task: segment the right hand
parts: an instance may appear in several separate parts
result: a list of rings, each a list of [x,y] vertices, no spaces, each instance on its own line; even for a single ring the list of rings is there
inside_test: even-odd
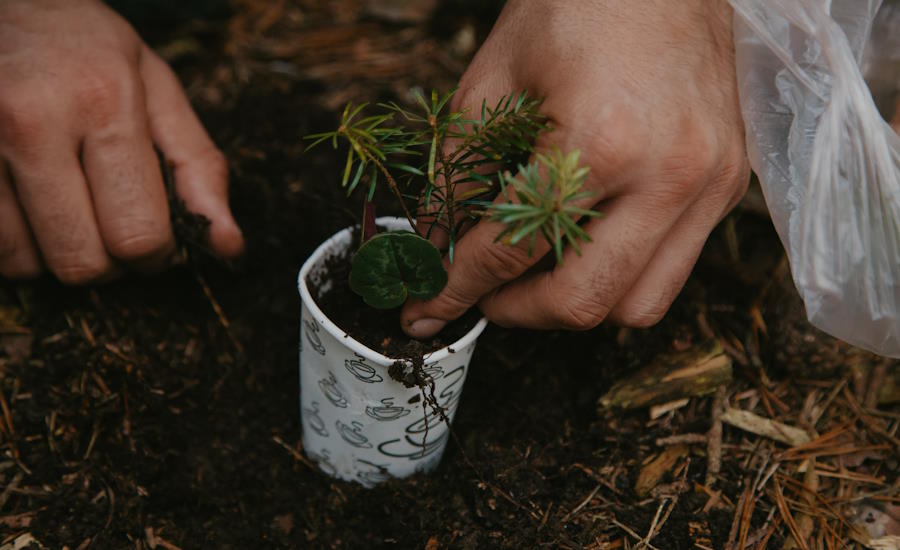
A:
[[[210,244],[217,253],[230,258],[241,253],[244,240],[228,206],[226,161],[202,127],[172,70],[144,44],[129,24],[98,0],[3,0],[0,4],[0,277],[21,278],[37,276],[46,268],[66,284],[80,284],[111,279],[128,268],[151,272],[168,266],[175,248],[166,193],[154,145],[174,164],[176,191],[190,209],[211,219]]]
[[[503,96],[523,89],[544,100],[543,109],[555,131],[540,137],[535,147],[548,153],[555,144],[566,153],[580,149],[583,161],[591,170],[583,187],[594,194],[578,206],[601,209],[605,217],[588,221],[583,227],[593,240],[583,244],[581,256],[568,248],[563,261],[547,272],[532,268],[551,248],[540,237],[531,255],[525,238],[518,247],[496,242],[503,228],[499,223],[482,219],[456,242],[453,263],[445,262],[450,279],[440,295],[426,302],[408,301],[402,313],[402,328],[413,338],[429,338],[475,304],[495,324],[539,329],[590,329],[607,319],[626,326],[647,327],[659,321],[684,285],[712,229],[742,197],[750,177],[735,76],[731,9],[725,0],[646,1],[612,0],[508,0],[496,25],[464,75],[451,109],[478,113],[483,100],[492,106]]]

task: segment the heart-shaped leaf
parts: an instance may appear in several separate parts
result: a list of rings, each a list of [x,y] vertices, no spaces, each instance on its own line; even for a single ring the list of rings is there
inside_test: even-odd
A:
[[[378,309],[389,309],[402,305],[408,297],[425,300],[435,297],[447,283],[447,273],[442,264],[440,252],[431,242],[408,230],[379,234],[364,243],[353,258],[349,280],[350,288],[362,297],[367,304]]]

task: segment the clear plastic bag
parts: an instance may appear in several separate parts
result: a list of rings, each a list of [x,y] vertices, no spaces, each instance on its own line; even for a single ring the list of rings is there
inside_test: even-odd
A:
[[[859,66],[881,0],[729,0],[735,11],[735,40],[738,82],[751,165],[759,177],[776,229],[788,252],[792,274],[812,323],[830,334],[883,355],[900,357],[900,139],[878,112]]]

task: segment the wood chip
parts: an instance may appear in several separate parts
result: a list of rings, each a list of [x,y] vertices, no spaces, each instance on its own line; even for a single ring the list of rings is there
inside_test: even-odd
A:
[[[654,487],[659,484],[667,473],[673,469],[677,462],[689,453],[689,447],[685,445],[678,445],[665,448],[662,452],[642,469],[635,484],[635,491],[637,495],[643,498],[649,495]]]
[[[667,354],[657,357],[650,365],[631,376],[615,384],[599,401],[599,409],[606,409],[613,407],[632,409],[648,407],[680,400],[693,396],[707,395],[715,391],[718,387],[731,381],[732,377],[732,363],[730,357],[725,354],[718,342],[711,340],[705,344],[696,346],[686,351]]]
[[[655,420],[668,413],[683,407],[689,403],[689,398],[685,398],[654,406],[650,407],[649,415],[651,419]]]
[[[24,534],[20,535],[11,542],[1,545],[0,550],[32,550],[36,549],[40,550],[46,548],[38,542],[29,532]]]
[[[810,436],[802,429],[769,419],[748,411],[727,407],[721,417],[723,422],[748,432],[793,446],[801,445],[810,442]]]

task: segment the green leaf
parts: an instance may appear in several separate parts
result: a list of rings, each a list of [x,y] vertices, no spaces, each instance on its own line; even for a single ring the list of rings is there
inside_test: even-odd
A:
[[[380,309],[398,308],[409,297],[425,300],[435,297],[447,284],[447,273],[442,264],[440,252],[431,242],[408,230],[378,234],[360,247],[353,259],[349,281],[351,289],[363,298],[368,305]]]

